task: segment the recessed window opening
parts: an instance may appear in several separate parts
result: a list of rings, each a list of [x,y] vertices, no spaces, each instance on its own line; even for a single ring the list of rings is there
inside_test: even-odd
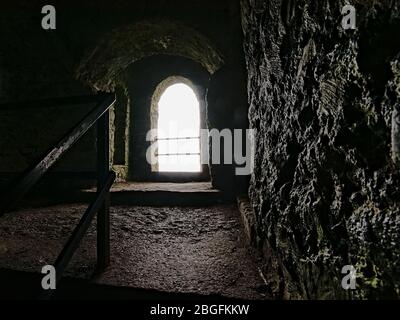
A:
[[[158,149],[157,153],[158,167],[159,172],[201,172],[200,153],[200,115],[199,102],[194,91],[187,85],[183,83],[177,83],[168,87],[161,96],[158,102],[158,111],[157,134]]]

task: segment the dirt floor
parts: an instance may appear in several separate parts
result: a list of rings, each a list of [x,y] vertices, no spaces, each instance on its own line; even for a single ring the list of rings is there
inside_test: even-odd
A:
[[[95,223],[89,230],[70,264],[66,275],[78,278],[90,279],[98,283],[171,292],[195,293],[204,295],[215,294],[227,297],[250,299],[268,299],[267,288],[259,272],[254,255],[244,243],[237,208],[231,204],[207,207],[148,207],[114,206],[111,210],[111,267],[99,277],[92,278],[95,265],[95,244],[96,240]],[[65,205],[36,209],[26,209],[0,217],[0,268],[39,272],[44,265],[53,263],[66,240],[84,212],[86,205]]]

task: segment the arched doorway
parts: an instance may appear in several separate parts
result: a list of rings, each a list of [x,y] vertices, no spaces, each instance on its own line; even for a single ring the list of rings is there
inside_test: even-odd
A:
[[[150,111],[150,127],[153,133],[151,140],[152,145],[155,146],[151,155],[151,169],[152,175],[174,180],[174,178],[183,177],[194,179],[208,180],[208,165],[201,164],[202,151],[208,146],[202,146],[200,136],[201,129],[206,129],[205,94],[204,88],[184,75],[173,75],[165,78],[157,84],[152,95]]]
[[[163,173],[153,169],[146,160],[146,152],[149,143],[146,139],[147,131],[155,127],[150,126],[149,115],[151,102],[154,91],[158,84],[167,77],[176,76],[182,76],[193,81],[192,89],[197,95],[200,105],[201,128],[206,128],[206,91],[209,78],[225,64],[224,57],[212,41],[198,31],[176,21],[152,21],[138,22],[115,29],[96,41],[95,46],[87,50],[76,70],[76,77],[97,91],[117,91],[117,103],[111,113],[110,121],[111,161],[112,168],[116,171],[120,180],[149,181],[206,181],[210,180],[208,165],[201,165],[201,172],[167,172]]]
[[[136,181],[180,182],[199,181],[210,181],[208,163],[196,168],[176,169],[170,167],[166,169],[161,167],[159,170],[156,154],[177,153],[178,149],[172,146],[168,149],[154,150],[152,146],[156,143],[159,115],[159,103],[163,96],[168,97],[168,89],[178,88],[185,89],[183,94],[189,101],[184,102],[178,89],[177,95],[178,103],[174,111],[174,106],[166,109],[166,113],[173,115],[169,120],[175,121],[182,113],[181,109],[186,107],[193,110],[197,110],[197,120],[189,116],[192,120],[187,122],[193,123],[188,127],[180,126],[182,132],[176,133],[176,123],[172,125],[171,134],[168,133],[170,126],[167,119],[167,128],[164,133],[164,138],[190,137],[200,137],[200,129],[207,129],[206,93],[209,76],[208,72],[198,64],[188,59],[163,55],[150,57],[134,64],[127,69],[128,78],[127,85],[130,97],[136,97],[131,100],[129,164],[129,180]],[[207,150],[207,145],[191,149],[189,141],[183,144],[173,140],[169,142],[160,142],[162,148],[162,144],[172,145],[178,143],[180,151],[187,153],[200,153]],[[186,158],[194,159],[196,155],[186,157],[182,155],[181,159]],[[190,128],[197,128],[193,131],[188,132]],[[192,102],[192,107],[187,105]],[[197,159],[201,158],[197,154]]]

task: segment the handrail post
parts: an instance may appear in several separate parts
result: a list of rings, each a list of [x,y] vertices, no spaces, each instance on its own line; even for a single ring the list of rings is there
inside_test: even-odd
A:
[[[110,216],[109,212],[110,202],[110,194],[108,192],[101,207],[98,212],[97,217],[97,268],[99,272],[104,271],[108,266],[110,262]],[[109,110],[107,110],[98,121],[97,126],[97,171],[98,175],[97,186],[97,193],[101,192],[109,173],[109,128]]]
[[[0,195],[0,216],[4,213],[13,210],[21,199],[38,181],[79,139],[88,131],[111,106],[115,101],[115,95],[109,94],[100,94],[89,99],[94,102],[98,102],[94,108],[77,124],[67,133],[62,137],[60,141],[49,149],[40,161],[23,173],[16,183],[12,186],[2,195]],[[102,163],[109,163],[108,154],[103,154]],[[89,98],[84,98],[83,102],[87,102]],[[108,147],[101,147],[108,152]],[[102,144],[107,143],[108,140],[101,142]],[[102,130],[108,130],[109,127],[101,129]],[[104,175],[105,170],[102,174]]]

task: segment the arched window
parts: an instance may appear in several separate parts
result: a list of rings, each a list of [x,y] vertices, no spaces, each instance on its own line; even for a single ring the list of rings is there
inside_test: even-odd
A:
[[[158,172],[201,172],[200,153],[200,113],[199,102],[193,89],[185,83],[175,83],[166,88],[162,94],[158,102],[157,136],[158,148],[157,154]]]

